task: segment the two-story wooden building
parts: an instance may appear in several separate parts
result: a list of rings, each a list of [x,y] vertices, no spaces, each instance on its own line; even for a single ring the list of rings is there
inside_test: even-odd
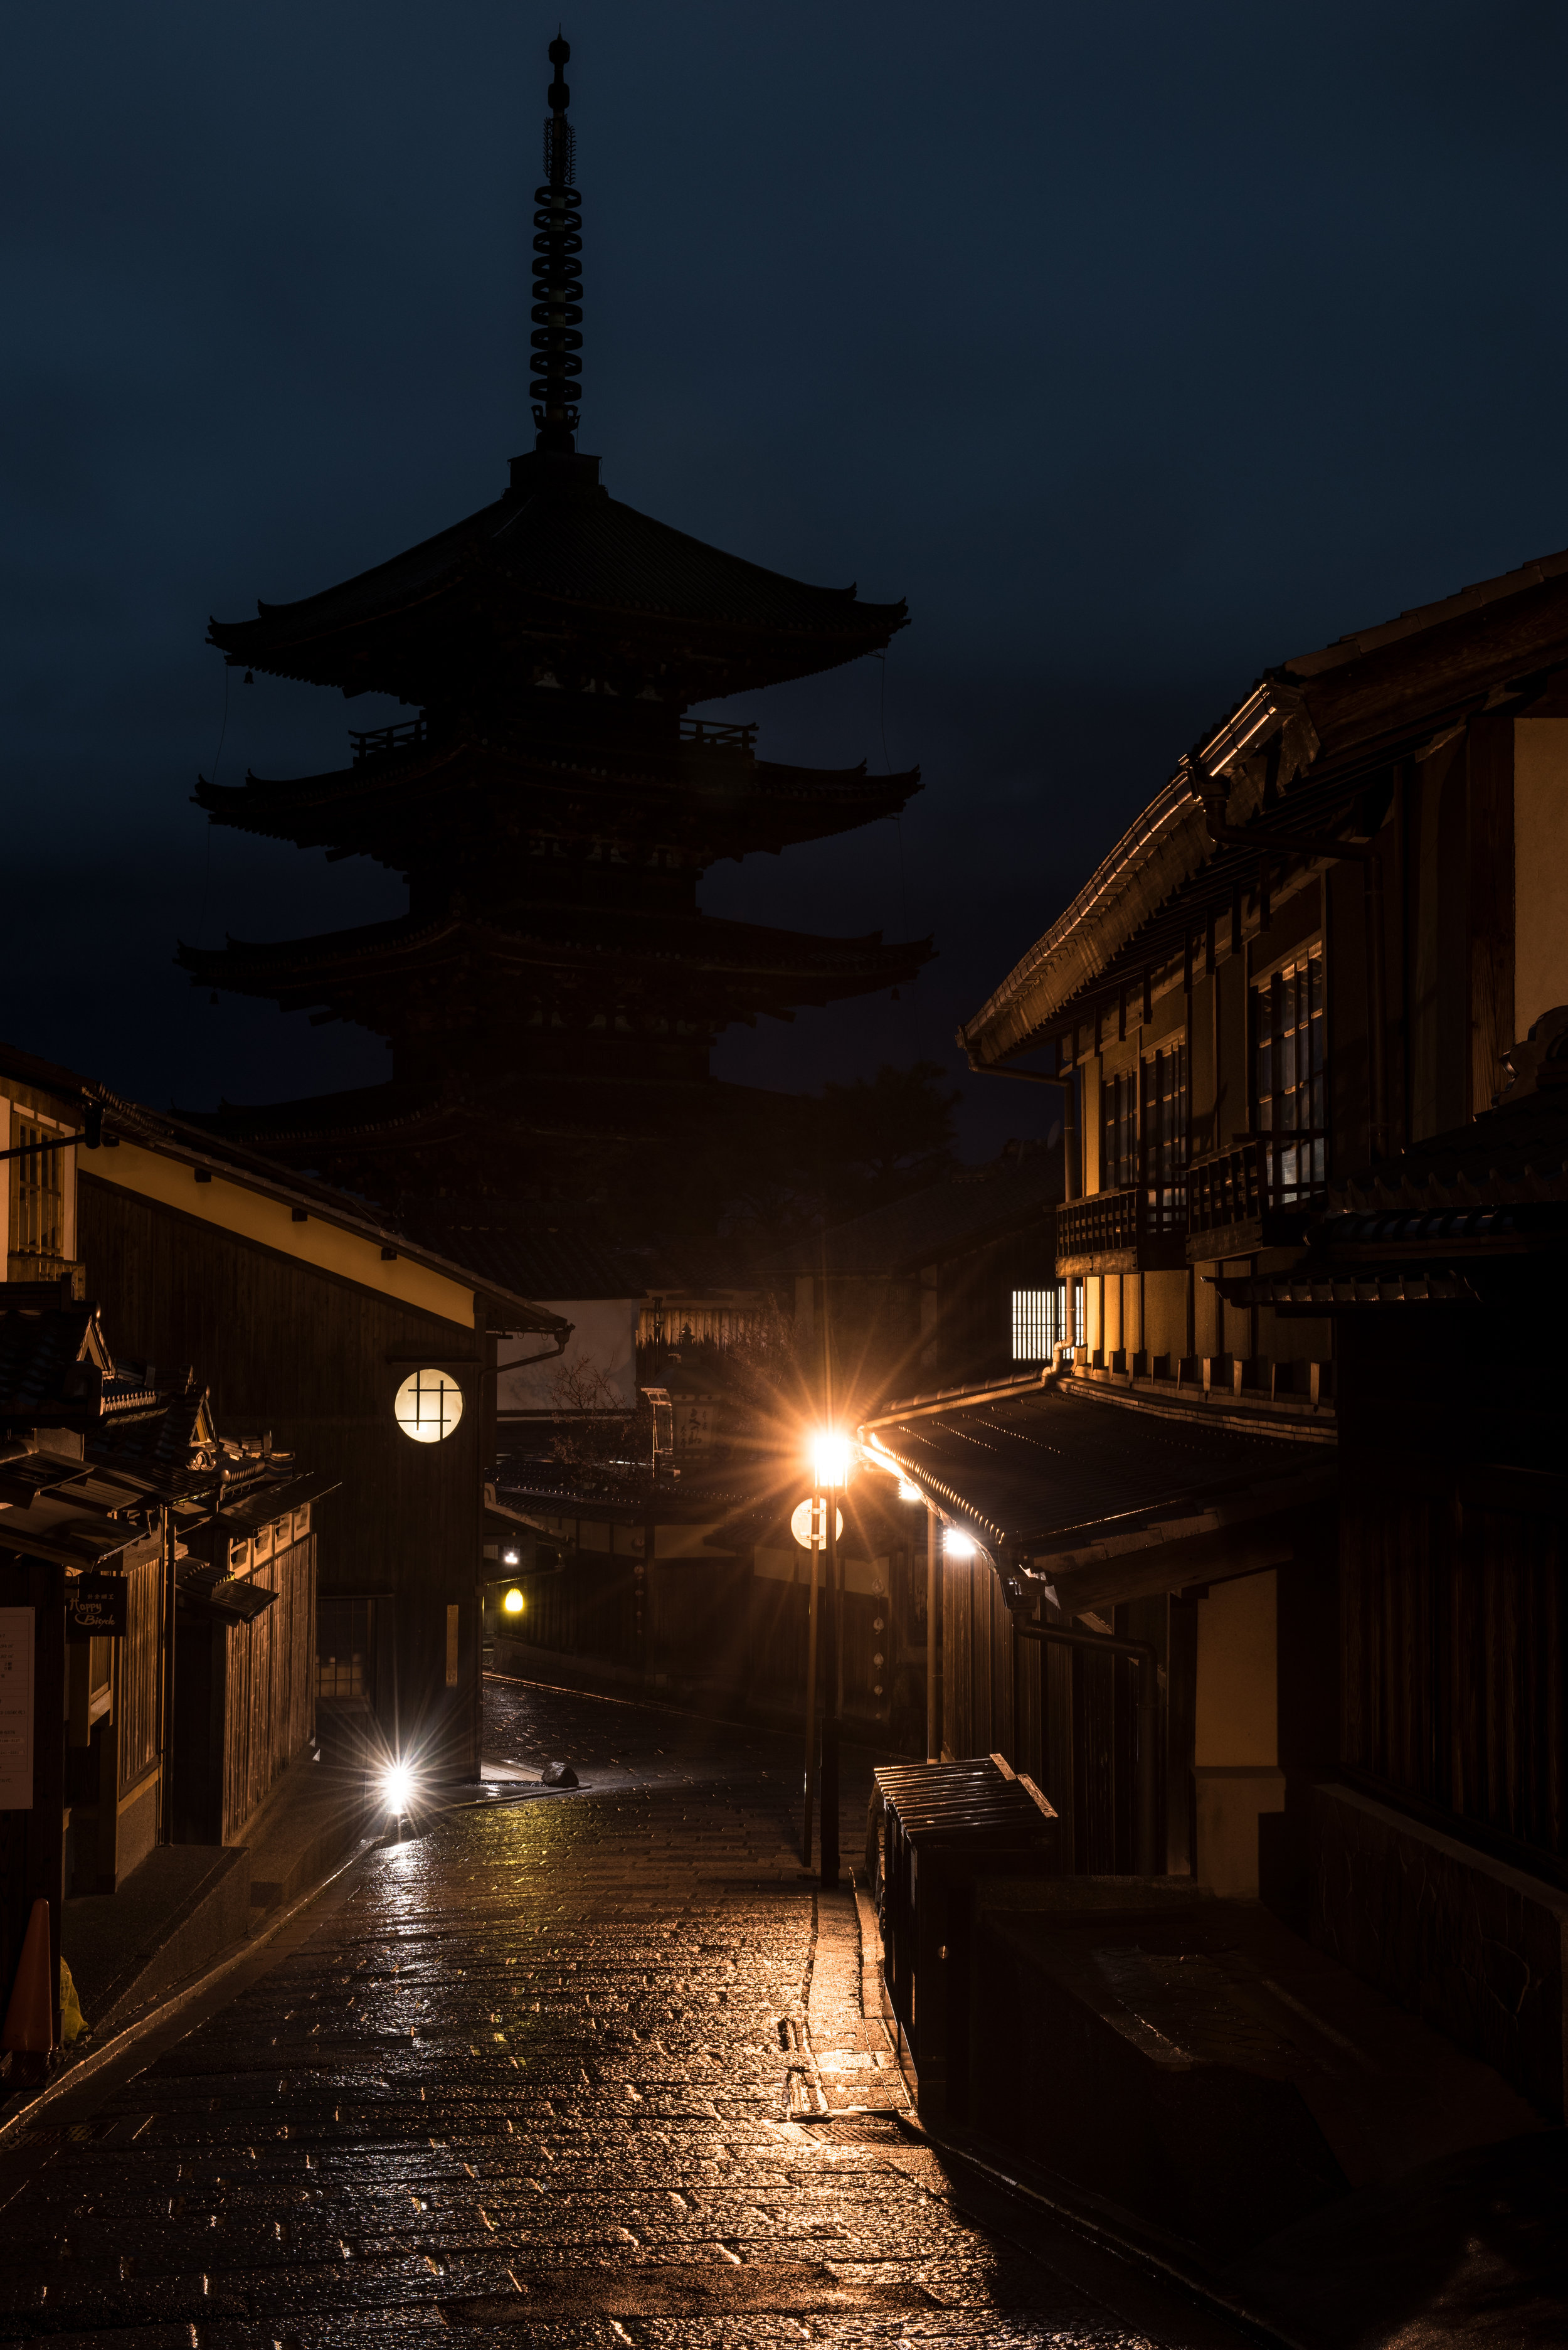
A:
[[[919,1484],[954,1535],[946,1578],[946,1751],[1013,1746],[1064,1814],[1072,1865],[1189,1871],[1224,1892],[1259,1892],[1365,1972],[1490,2056],[1551,2110],[1563,2109],[1568,1855],[1564,1833],[1561,1240],[1568,1157],[1552,1076],[1568,995],[1568,555],[1560,555],[1278,665],[1185,757],[1067,908],[960,1033],[975,1069],[1054,1080],[1067,1142],[1067,1196],[1056,1218],[1057,1280],[1084,1285],[1082,1338],[1042,1378],[887,1414],[865,1431],[868,1452]],[[1512,1096],[1510,1050],[1540,1023]]]
[[[350,1196],[115,1095],[96,1082],[6,1048],[0,1050],[0,1114],[17,1133],[59,1132],[57,1149],[12,1164],[10,1267],[14,1278],[70,1276],[89,1288],[117,1344],[158,1367],[199,1366],[222,1434],[292,1454],[341,1491],[319,1575],[317,1695],[329,1713],[371,1724],[389,1743],[418,1743],[432,1771],[472,1776],[479,1761],[483,1485],[494,1473],[496,1349],[520,1336],[543,1357],[558,1357],[570,1326],[487,1274],[452,1262],[380,1220]]]

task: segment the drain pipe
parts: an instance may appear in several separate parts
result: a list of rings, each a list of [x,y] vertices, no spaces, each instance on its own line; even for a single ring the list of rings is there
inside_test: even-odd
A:
[[[1077,1070],[1064,1076],[1022,1070],[979,1061],[971,1048],[964,1047],[971,1073],[1054,1087],[1061,1090],[1063,1097],[1064,1184],[1064,1199],[1072,1201],[1081,1196],[1082,1186],[1078,1179],[1077,1088]]]
[[[1371,1155],[1375,1159],[1386,1154],[1388,1144],[1386,1064],[1386,937],[1383,859],[1376,842],[1354,843],[1332,837],[1300,834],[1274,834],[1266,837],[1230,825],[1223,820],[1224,799],[1219,787],[1192,754],[1190,790],[1202,805],[1210,837],[1217,844],[1248,848],[1265,862],[1272,852],[1294,852],[1332,862],[1351,861],[1361,866],[1367,977],[1369,1133]]]
[[[1014,1623],[1016,1638],[1075,1648],[1103,1654],[1131,1656],[1137,1667],[1137,1759],[1135,1814],[1135,1873],[1142,1877],[1161,1874],[1157,1866],[1157,1766],[1158,1657],[1151,1645],[1103,1635],[1044,1625]]]
[[[926,1760],[930,1764],[940,1761],[939,1710],[938,1645],[940,1599],[939,1567],[939,1523],[936,1512],[928,1505],[926,1576],[927,1611]]]

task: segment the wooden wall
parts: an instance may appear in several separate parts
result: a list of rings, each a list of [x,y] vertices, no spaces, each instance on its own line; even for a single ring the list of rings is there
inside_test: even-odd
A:
[[[1135,1665],[1130,1659],[1017,1638],[998,1576],[984,1559],[944,1558],[942,1569],[942,1752],[952,1759],[998,1752],[1037,1783],[1060,1816],[1060,1863],[1064,1871],[1091,1874],[1127,1873],[1134,1864],[1137,1697]],[[1190,1867],[1190,1731],[1162,1692],[1157,1776],[1159,1844],[1168,1868],[1181,1874]],[[1152,1645],[1163,1671],[1170,1664],[1178,1601],[1160,1596],[1119,1607],[1113,1612],[1116,1635]]]
[[[221,1631],[225,1645],[222,1842],[234,1843],[286,1765],[309,1744],[314,1731],[316,1537],[312,1534],[254,1569],[252,1581],[280,1595],[273,1607],[248,1624],[233,1624]]]
[[[391,1617],[391,1665],[379,1691],[386,1735],[421,1742],[429,1768],[462,1776],[478,1769],[483,1476],[489,1456],[483,1332],[445,1321],[83,1173],[79,1191],[80,1242],[90,1295],[100,1301],[114,1347],[171,1367],[192,1365],[210,1388],[221,1433],[272,1432],[276,1445],[293,1450],[302,1469],[338,1477],[341,1486],[320,1503],[319,1587],[326,1593],[379,1595]],[[402,1378],[421,1360],[453,1370],[463,1385],[464,1412],[456,1431],[440,1445],[415,1445],[395,1425],[391,1399]],[[460,1607],[459,1685],[446,1687],[446,1608]]]

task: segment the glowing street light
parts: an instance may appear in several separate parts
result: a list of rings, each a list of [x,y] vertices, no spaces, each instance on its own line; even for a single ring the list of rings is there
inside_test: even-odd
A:
[[[834,1430],[820,1430],[814,1439],[814,1482],[820,1488],[835,1489],[846,1485],[849,1480],[852,1450],[846,1438]]]
[[[515,1617],[524,1612],[524,1600],[523,1592],[514,1586],[506,1590],[502,1600],[502,1609],[508,1617]]]
[[[978,1546],[971,1537],[956,1527],[949,1526],[944,1534],[944,1552],[948,1557],[955,1559],[970,1559],[976,1555]]]
[[[909,1503],[918,1503],[922,1502],[924,1498],[919,1487],[906,1478],[899,1477],[898,1486],[898,1498],[902,1502]]]

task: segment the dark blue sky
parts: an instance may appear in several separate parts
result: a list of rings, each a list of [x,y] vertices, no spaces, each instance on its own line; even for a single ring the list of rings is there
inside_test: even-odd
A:
[[[614,494],[702,537],[799,576],[909,600],[913,621],[887,660],[732,705],[779,757],[922,763],[927,790],[901,826],[712,874],[709,909],[826,930],[935,931],[942,958],[901,1003],[848,1007],[725,1039],[722,1073],[802,1087],[924,1050],[954,1062],[950,1033],[1049,920],[1188,743],[1270,662],[1568,542],[1563,233],[1568,213],[1568,12],[1560,5],[981,5],[752,7],[590,0],[567,17],[586,240],[585,433]],[[0,511],[9,1032],[156,1102],[261,1097],[375,1077],[385,1064],[372,1038],[195,994],[170,968],[175,937],[285,936],[399,911],[401,887],[377,868],[213,833],[187,801],[196,770],[284,772],[340,762],[345,732],[380,708],[272,681],[227,688],[204,622],[309,592],[385,557],[498,494],[510,454],[527,445],[525,269],[554,13],[507,0],[138,8],[60,4],[7,16]],[[969,1081],[971,1149],[1037,1118],[1041,1097]]]

